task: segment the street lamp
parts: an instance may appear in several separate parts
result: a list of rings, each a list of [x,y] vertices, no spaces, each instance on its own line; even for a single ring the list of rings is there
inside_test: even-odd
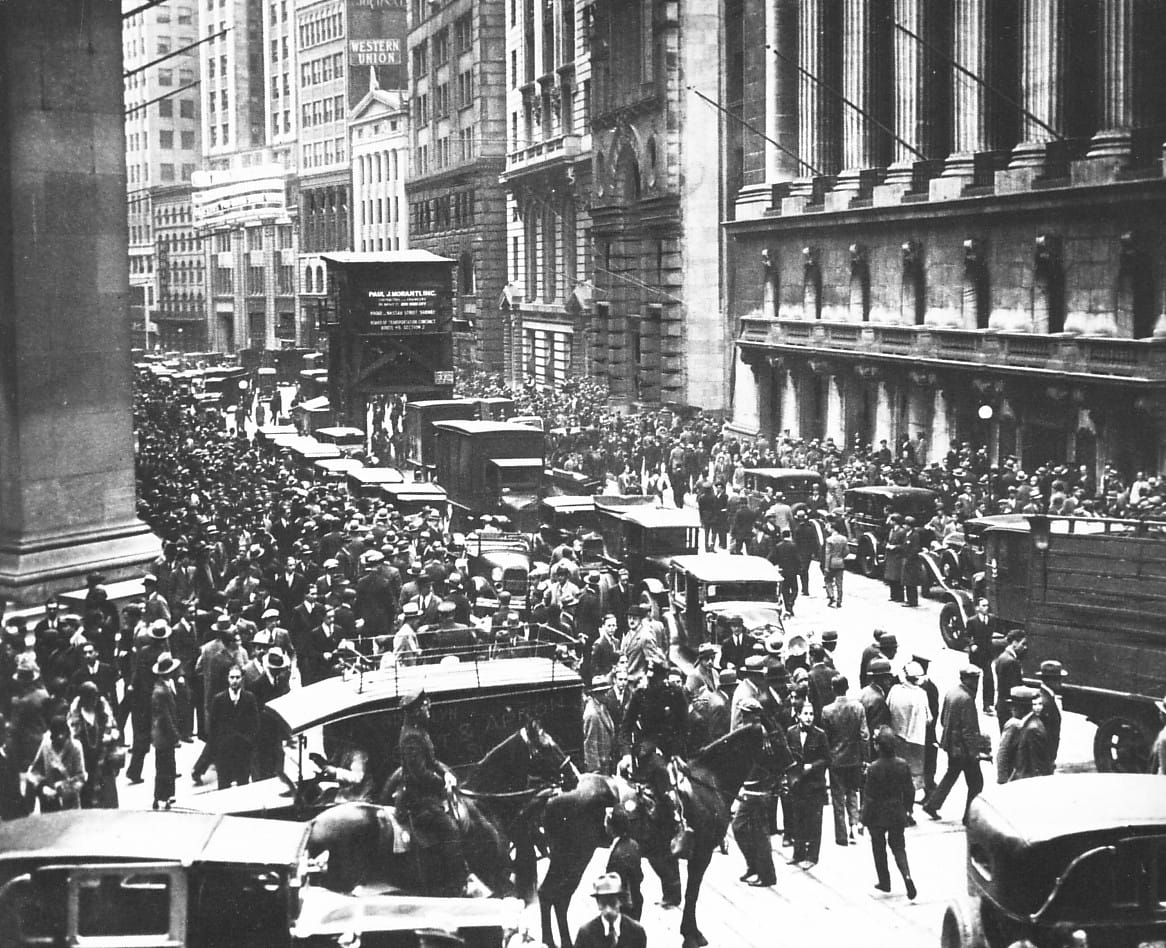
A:
[[[994,414],[994,410],[992,406],[988,404],[982,404],[978,409],[977,413],[979,418],[984,421],[990,421]]]

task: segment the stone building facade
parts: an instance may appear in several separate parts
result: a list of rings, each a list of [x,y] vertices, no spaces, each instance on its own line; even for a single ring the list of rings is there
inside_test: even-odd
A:
[[[591,54],[592,207],[592,268],[594,276],[593,361],[595,375],[607,381],[614,396],[626,402],[693,405],[711,409],[725,408],[733,336],[720,297],[723,266],[719,227],[727,212],[721,185],[724,160],[719,88],[725,70],[721,5],[694,0],[598,0],[582,8]]]
[[[739,327],[732,426],[741,434],[923,441],[930,459],[941,459],[953,437],[988,444],[994,457],[1016,455],[1027,469],[1050,460],[1131,469],[1161,466],[1166,438],[1166,319],[1162,318],[1166,195],[1162,148],[1166,119],[1163,73],[1166,7],[1137,0],[1073,3],[1066,0],[731,0],[726,9],[727,91],[737,117],[727,189],[735,198],[727,233],[729,314]]]
[[[592,283],[589,279],[590,251],[591,152],[589,98],[591,92],[589,46],[580,7],[576,0],[536,0],[511,5],[506,35],[509,135],[504,181],[507,189],[507,222],[508,284],[503,300],[507,367],[510,378],[554,386],[589,372]]]
[[[408,44],[412,159],[406,189],[409,217],[408,231],[411,248],[429,251],[457,261],[458,277],[455,329],[455,357],[459,363],[501,372],[505,364],[500,301],[506,281],[505,193],[499,179],[505,164],[506,142],[505,91],[505,31],[507,4],[504,0],[453,0],[442,5],[422,0],[412,0]]]
[[[207,347],[205,308],[205,256],[199,234],[193,219],[191,184],[187,183],[153,190],[153,211],[154,215],[156,302],[150,318],[157,330],[155,343],[160,349],[193,352],[205,351]]]

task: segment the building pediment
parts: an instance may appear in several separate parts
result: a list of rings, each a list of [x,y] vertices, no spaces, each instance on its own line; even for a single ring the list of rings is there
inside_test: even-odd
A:
[[[404,109],[402,93],[398,92],[379,89],[371,89],[351,110],[349,119],[350,123],[361,123],[402,113]]]

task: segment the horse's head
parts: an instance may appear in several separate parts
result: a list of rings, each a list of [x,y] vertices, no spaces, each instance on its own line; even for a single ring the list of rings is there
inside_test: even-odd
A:
[[[531,763],[531,776],[549,782],[561,782],[567,785],[577,782],[578,772],[566,752],[562,750],[552,736],[543,728],[538,720],[532,718],[524,724],[521,733],[530,751]]]

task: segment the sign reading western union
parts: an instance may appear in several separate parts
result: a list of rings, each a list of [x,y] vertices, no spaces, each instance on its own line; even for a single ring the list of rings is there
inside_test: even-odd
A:
[[[356,66],[400,65],[402,61],[401,56],[401,41],[397,38],[349,40],[349,65]]]

